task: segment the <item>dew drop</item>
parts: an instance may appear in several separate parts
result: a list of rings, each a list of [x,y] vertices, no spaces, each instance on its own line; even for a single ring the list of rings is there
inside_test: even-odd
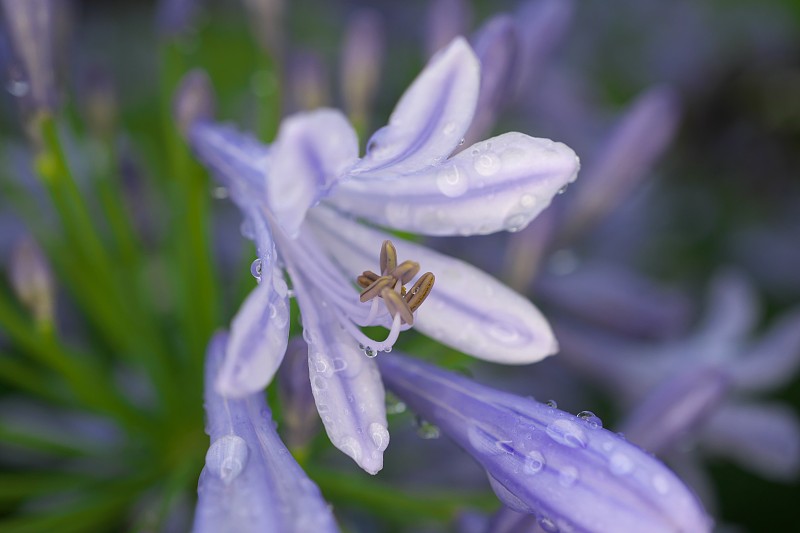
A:
[[[347,361],[341,358],[334,358],[332,362],[333,362],[333,371],[336,372],[341,372],[347,369],[348,366]]]
[[[442,193],[449,197],[457,197],[463,195],[469,188],[468,180],[460,174],[458,167],[452,164],[440,169],[437,174],[437,186]]]
[[[214,441],[211,445],[206,455],[206,465],[210,472],[220,478],[225,484],[229,484],[240,475],[246,465],[249,454],[249,450],[246,441],[240,437],[235,435],[226,435]]]
[[[492,151],[488,150],[481,153],[475,157],[473,164],[476,172],[483,176],[491,176],[499,171],[501,164],[501,159]]]
[[[557,194],[560,195],[565,193],[568,187],[568,184],[566,184],[557,191]]]
[[[540,516],[538,519],[538,523],[542,530],[547,533],[558,533],[559,529],[555,522],[551,519],[545,516]]]
[[[572,486],[578,481],[579,475],[577,468],[573,466],[567,466],[560,470],[558,478],[561,486],[568,488]]]
[[[388,446],[390,437],[387,428],[376,422],[372,422],[369,427],[369,432],[376,448],[381,451],[385,450]]]
[[[626,454],[619,452],[617,452],[612,454],[609,460],[609,469],[612,474],[619,476],[625,475],[631,472],[635,466],[632,461]]]
[[[551,399],[552,400],[547,400],[545,403],[546,406],[552,408],[552,409],[556,409],[557,407],[557,403],[556,401]]]
[[[668,480],[664,477],[660,475],[656,475],[652,480],[653,486],[656,491],[660,494],[664,495],[669,492],[669,484]]]
[[[523,194],[519,200],[519,204],[524,208],[530,208],[534,206],[536,202],[534,196],[530,194]]]
[[[586,435],[578,425],[570,420],[564,419],[559,419],[549,424],[546,429],[547,435],[556,442],[565,446],[573,448],[586,448],[588,440]]]
[[[341,451],[352,458],[357,462],[360,460],[362,453],[361,444],[353,437],[347,437],[337,444],[336,445]]]
[[[318,359],[314,361],[314,367],[317,373],[324,373],[328,370],[328,365],[324,360]]]
[[[262,261],[260,258],[255,260],[251,263],[250,270],[251,274],[260,284],[262,277]]]
[[[506,345],[518,345],[523,338],[515,327],[499,321],[491,323],[486,329],[487,335],[492,339]]]
[[[328,388],[328,384],[326,380],[322,377],[318,376],[312,379],[312,387],[319,391],[323,391],[327,389]]]
[[[529,219],[529,215],[525,213],[514,213],[505,218],[503,225],[504,229],[510,232],[517,232],[524,228]]]
[[[28,82],[23,80],[12,80],[7,81],[6,90],[13,96],[19,98],[25,96],[29,92],[30,86]]]
[[[591,429],[595,429],[602,428],[602,420],[598,417],[591,411],[582,411],[576,416],[583,420],[587,426]]]
[[[465,141],[465,138],[462,137],[459,142],[458,145],[460,146],[464,145]]]
[[[544,467],[546,462],[544,456],[539,451],[533,450],[527,453],[523,467],[523,473],[530,475],[534,475],[540,472]]]
[[[367,346],[368,347],[363,347],[364,354],[369,358],[373,358],[377,356],[377,351],[375,350],[371,347]]]

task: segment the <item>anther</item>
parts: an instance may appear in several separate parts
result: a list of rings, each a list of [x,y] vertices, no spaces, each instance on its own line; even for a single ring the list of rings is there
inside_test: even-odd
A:
[[[393,272],[397,265],[397,254],[396,249],[390,240],[385,240],[382,244],[380,252],[380,261],[381,275],[384,276]]]
[[[413,312],[421,305],[430,293],[435,281],[435,276],[430,271],[421,276],[407,293],[404,298],[410,310]]]
[[[400,315],[401,321],[410,325],[413,325],[413,314],[406,301],[395,291],[389,288],[384,288],[380,295],[383,299],[390,314],[393,318],[398,314]]]
[[[391,274],[395,278],[400,280],[400,284],[404,285],[411,281],[420,269],[420,265],[414,261],[406,260],[395,268]]]
[[[367,288],[381,276],[371,271],[364,271],[357,279],[357,283],[363,288]]]
[[[366,302],[380,295],[382,290],[386,288],[391,288],[395,285],[396,281],[392,276],[380,276],[360,293],[360,302]]]

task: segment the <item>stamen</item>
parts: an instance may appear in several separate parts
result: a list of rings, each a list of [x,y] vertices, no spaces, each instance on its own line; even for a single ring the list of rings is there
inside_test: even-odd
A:
[[[390,276],[381,276],[361,292],[360,297],[360,302],[366,302],[380,295],[381,291],[385,288],[395,286],[396,280]]]
[[[403,286],[416,276],[420,269],[420,265],[416,261],[407,260],[398,265],[396,249],[389,239],[382,242],[380,257],[381,277],[369,270],[363,272],[356,280],[363,289],[360,295],[360,302],[366,302],[372,300],[379,296],[383,299],[392,317],[399,313],[403,316],[403,324],[413,324],[413,313],[424,301],[432,289],[435,279],[434,275],[429,272],[420,277],[409,292]],[[398,298],[389,295],[383,290],[390,288]],[[369,316],[374,318],[375,310],[374,305]]]
[[[397,254],[396,249],[390,240],[385,240],[382,244],[380,252],[380,259],[381,275],[387,275],[394,271],[397,265]]]
[[[412,313],[421,305],[430,293],[435,281],[435,277],[430,271],[421,276],[408,292],[405,296],[405,300]]]
[[[384,288],[380,295],[384,302],[390,314],[393,318],[398,315],[399,315],[404,323],[413,324],[413,314],[406,301],[396,292],[388,288]]]
[[[420,270],[420,266],[417,262],[406,260],[394,269],[391,274],[394,278],[399,279],[401,285],[405,285],[412,280]]]
[[[371,271],[365,271],[357,278],[357,282],[363,289],[370,285],[380,277],[379,275]]]

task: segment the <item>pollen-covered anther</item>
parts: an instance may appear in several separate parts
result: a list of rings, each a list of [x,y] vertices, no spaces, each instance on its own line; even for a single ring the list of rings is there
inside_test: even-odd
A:
[[[430,293],[433,287],[435,280],[435,276],[430,271],[421,276],[404,297],[404,299],[408,305],[409,309],[413,312],[421,305]]]
[[[400,294],[393,290],[387,287],[382,290],[380,295],[383,299],[390,314],[393,318],[399,314],[402,322],[413,326],[413,314],[408,304]]]
[[[380,262],[381,276],[371,271],[364,271],[357,279],[357,283],[363,289],[360,295],[360,302],[367,302],[381,296],[393,318],[399,313],[403,323],[413,324],[413,313],[424,301],[432,289],[435,279],[434,275],[428,271],[420,277],[409,291],[404,287],[420,272],[420,264],[414,261],[408,260],[398,264],[396,248],[388,239],[382,243],[380,254]]]

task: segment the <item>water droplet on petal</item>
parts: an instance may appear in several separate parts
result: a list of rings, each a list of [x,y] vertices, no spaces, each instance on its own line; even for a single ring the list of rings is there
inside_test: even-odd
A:
[[[564,194],[566,191],[568,187],[568,184],[560,188],[557,192],[558,195]]]
[[[214,441],[211,445],[206,455],[206,465],[210,472],[217,476],[226,484],[230,484],[243,470],[246,465],[249,454],[249,450],[246,441],[240,437],[235,435],[226,435]]]
[[[669,484],[668,480],[664,477],[660,475],[656,475],[652,481],[654,489],[660,494],[664,495],[669,492]]]
[[[386,427],[376,422],[370,424],[369,428],[369,432],[375,445],[378,450],[382,451],[386,449],[389,443],[390,438],[389,433]]]
[[[563,487],[567,488],[572,486],[578,481],[579,475],[578,470],[573,466],[566,466],[559,471],[559,482]]]
[[[598,417],[591,411],[583,411],[578,413],[577,417],[583,420],[587,426],[591,429],[597,429],[602,427],[602,420]]]
[[[333,371],[336,372],[341,372],[347,369],[348,365],[347,361],[341,358],[334,358],[333,361]]]
[[[530,475],[534,475],[540,472],[545,467],[545,458],[541,453],[535,450],[533,450],[527,453],[523,467],[523,473]]]
[[[262,278],[262,260],[259,258],[252,262],[250,267],[250,271],[254,278],[260,283]]]
[[[492,339],[505,345],[510,346],[519,345],[524,339],[517,329],[508,323],[497,321],[488,325],[486,329],[487,335]]]
[[[536,202],[535,197],[530,194],[523,194],[519,200],[519,204],[524,208],[530,208],[534,206]]]
[[[559,529],[555,522],[551,519],[545,516],[540,516],[538,519],[538,523],[542,530],[547,533],[558,533]]]
[[[377,356],[377,351],[371,347],[367,346],[363,348],[363,350],[365,355],[370,358],[373,358]]]
[[[556,401],[551,399],[552,400],[547,400],[545,403],[545,405],[553,409],[556,409],[557,407],[557,403]]]
[[[513,213],[506,217],[503,223],[503,228],[507,231],[511,232],[515,232],[519,231],[524,228],[529,220],[529,214],[524,212],[516,212],[518,213]]]
[[[491,176],[499,171],[501,164],[501,159],[492,151],[488,150],[481,153],[474,158],[473,164],[476,172],[483,176]]]
[[[357,462],[360,460],[362,453],[362,449],[360,443],[353,437],[345,437],[337,446],[340,450],[353,459]]]
[[[621,452],[614,452],[609,459],[609,469],[612,474],[620,476],[630,473],[634,467],[633,461],[625,454]]]
[[[451,164],[440,169],[437,174],[437,186],[442,193],[449,197],[455,197],[463,195],[469,189],[469,184],[467,178],[461,175],[457,166]]]
[[[549,424],[546,429],[548,436],[560,444],[573,448],[585,448],[588,442],[588,438],[582,429],[576,423],[566,419],[559,419]]]

